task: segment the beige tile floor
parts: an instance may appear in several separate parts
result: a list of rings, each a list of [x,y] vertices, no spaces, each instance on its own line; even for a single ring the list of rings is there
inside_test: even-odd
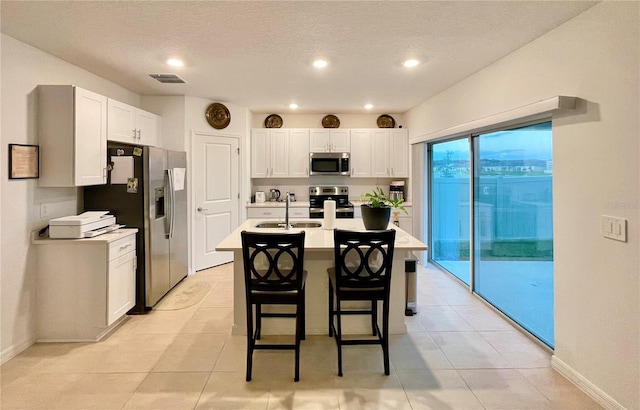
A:
[[[336,350],[334,341],[326,336],[308,336],[301,347],[301,382],[293,383],[293,353],[289,351],[259,351],[254,354],[253,382],[245,382],[245,337],[231,335],[232,315],[232,264],[195,273],[189,280],[211,281],[212,291],[196,306],[176,311],[152,311],[149,315],[131,317],[107,338],[97,343],[66,343],[36,344],[2,366],[0,408],[9,409],[488,409],[595,409],[602,408],[550,368],[550,353],[527,338],[447,275],[435,269],[419,269],[418,315],[406,318],[409,333],[391,338],[391,376],[383,375],[381,348],[377,346],[347,346],[344,351],[344,378],[337,377]]]

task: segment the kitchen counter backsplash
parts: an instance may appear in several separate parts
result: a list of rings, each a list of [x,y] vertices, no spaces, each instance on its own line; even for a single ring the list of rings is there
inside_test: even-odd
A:
[[[285,208],[285,201],[267,201],[262,203],[247,203],[247,207],[259,208],[270,207],[280,207]],[[310,205],[309,201],[295,201],[290,203],[290,207],[301,208],[308,208]]]

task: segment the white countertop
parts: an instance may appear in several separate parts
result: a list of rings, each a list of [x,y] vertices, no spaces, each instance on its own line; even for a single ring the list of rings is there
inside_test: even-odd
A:
[[[121,228],[114,231],[93,237],[87,238],[80,238],[76,239],[72,238],[64,239],[66,238],[59,238],[53,239],[48,237],[38,237],[36,230],[34,233],[32,243],[42,245],[68,243],[76,242],[74,243],[109,243],[133,234],[138,232],[138,228]]]
[[[262,219],[248,219],[228,236],[216,247],[216,251],[236,251],[242,249],[240,232],[244,230],[255,232],[285,232],[284,228],[255,228],[255,225],[263,221]],[[334,245],[333,236],[333,230],[326,230],[321,227],[319,228],[305,228],[291,229],[287,232],[296,232],[305,231],[305,250],[332,250]],[[398,227],[390,223],[388,227],[397,230],[396,236],[395,247],[398,250],[416,251],[427,250],[427,245]],[[336,227],[340,229],[357,230],[365,230],[362,219],[357,218],[353,219],[336,219]],[[318,222],[322,223],[323,219],[314,219],[313,222]],[[302,221],[302,219],[292,219],[291,222]]]
[[[285,202],[275,201],[268,201],[263,203],[247,203],[247,207],[257,208],[261,208],[268,207],[266,208],[280,207],[285,208]],[[297,201],[289,203],[291,207],[302,208],[306,208],[310,206],[309,201]],[[364,201],[358,200],[348,200],[355,206],[360,206]],[[404,202],[402,205],[406,207],[410,207],[412,206],[411,202]]]

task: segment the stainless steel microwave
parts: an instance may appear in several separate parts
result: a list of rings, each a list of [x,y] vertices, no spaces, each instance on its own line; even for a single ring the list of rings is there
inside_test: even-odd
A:
[[[350,176],[350,153],[340,153],[332,152],[330,153],[310,153],[310,175],[341,175]]]

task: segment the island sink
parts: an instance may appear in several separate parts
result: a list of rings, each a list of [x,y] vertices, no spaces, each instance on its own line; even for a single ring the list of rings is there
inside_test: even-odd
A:
[[[323,225],[319,222],[307,221],[300,221],[296,222],[291,222],[290,225],[293,228],[319,228]],[[254,228],[285,228],[285,222],[272,222],[261,222],[256,224]]]

